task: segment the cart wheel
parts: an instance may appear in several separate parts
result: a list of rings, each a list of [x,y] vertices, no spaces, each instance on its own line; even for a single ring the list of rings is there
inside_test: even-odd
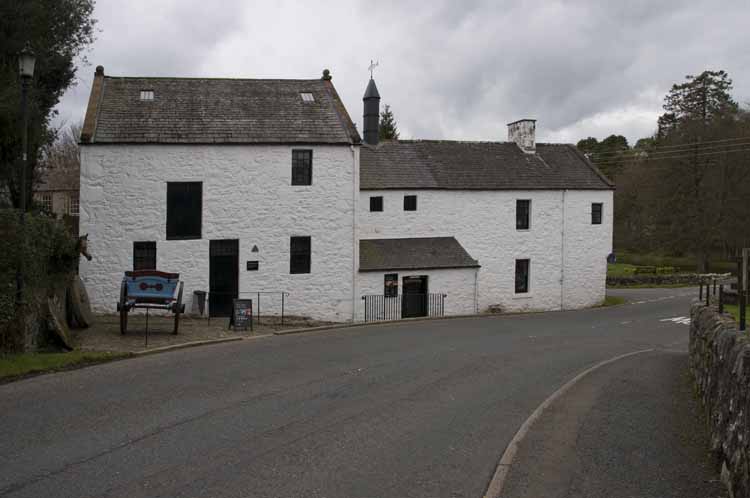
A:
[[[174,316],[174,328],[173,333],[174,335],[178,334],[180,314],[184,311],[182,301],[184,282],[180,282],[177,300],[173,305]]]
[[[118,305],[120,316],[120,331],[123,336],[127,330],[127,320],[128,310],[126,305],[127,285],[125,281],[123,281],[121,286],[120,301]]]

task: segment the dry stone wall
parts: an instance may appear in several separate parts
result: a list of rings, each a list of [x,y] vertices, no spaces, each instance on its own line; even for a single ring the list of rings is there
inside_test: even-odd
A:
[[[718,456],[722,465],[722,477],[734,497],[750,497],[750,338],[747,333],[740,333],[734,320],[728,314],[719,314],[715,307],[695,304],[691,309],[690,348],[690,367],[698,395],[702,401],[711,434],[711,448]]]

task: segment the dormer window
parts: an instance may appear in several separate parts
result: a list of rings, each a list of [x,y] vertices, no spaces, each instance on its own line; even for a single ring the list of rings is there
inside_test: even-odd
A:
[[[309,103],[314,102],[314,98],[312,93],[300,93],[303,102]]]
[[[154,97],[154,91],[152,90],[141,90],[140,93],[140,100],[143,101],[153,101]]]

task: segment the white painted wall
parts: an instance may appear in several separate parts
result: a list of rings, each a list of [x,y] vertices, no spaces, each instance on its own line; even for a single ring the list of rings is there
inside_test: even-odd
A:
[[[346,146],[293,146],[173,145],[90,145],[81,147],[80,233],[89,233],[89,249],[95,259],[81,262],[81,270],[94,310],[114,312],[123,271],[132,269],[132,241],[157,241],[157,269],[180,273],[185,283],[186,304],[190,310],[193,290],[208,290],[209,268],[209,239],[240,239],[240,292],[286,291],[291,293],[286,303],[286,313],[339,321],[352,320],[354,296],[359,300],[354,269],[358,261],[355,224],[359,185],[358,148]],[[166,184],[170,181],[203,181],[203,207],[202,236],[200,240],[166,241]],[[311,273],[290,275],[289,270],[289,243],[292,235],[312,236]],[[292,148],[313,149],[313,181],[311,186],[291,186]],[[263,296],[261,313],[279,312],[280,298]],[[260,260],[260,271],[246,271],[246,260]],[[259,253],[250,252],[254,244],[258,246]]]
[[[452,315],[471,314],[476,312],[475,301],[475,286],[477,274],[477,268],[464,268],[460,269],[443,269],[409,270],[382,272],[371,271],[359,273],[360,290],[362,295],[384,295],[384,278],[387,273],[397,273],[399,281],[399,295],[403,289],[403,278],[411,276],[428,276],[428,292],[448,294],[444,302],[444,315]],[[364,319],[364,301],[360,299],[358,310],[359,320]]]
[[[361,191],[359,207],[361,239],[440,236],[454,236],[481,266],[478,278],[480,312],[493,304],[509,311],[573,309],[597,304],[603,300],[605,292],[606,257],[612,250],[613,191],[447,191],[441,190],[395,191]],[[515,259],[531,259],[530,293],[516,296],[514,287]],[[518,231],[515,227],[516,199],[531,199],[531,228],[527,231]],[[601,225],[591,225],[591,206],[593,202],[603,202],[603,219]],[[384,196],[384,212],[369,212],[369,196],[380,195]],[[418,195],[417,212],[403,211],[403,195]],[[561,285],[561,276],[564,260],[564,280]]]

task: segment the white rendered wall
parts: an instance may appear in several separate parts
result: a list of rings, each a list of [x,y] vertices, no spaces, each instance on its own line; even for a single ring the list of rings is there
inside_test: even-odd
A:
[[[179,273],[185,282],[185,300],[190,310],[193,290],[209,290],[209,241],[216,239],[239,239],[239,284],[241,293],[261,291],[287,291],[286,313],[336,321],[352,320],[356,280],[354,272],[357,251],[355,222],[358,185],[358,148],[346,146],[292,146],[176,145],[90,145],[81,148],[80,232],[89,234],[89,249],[94,258],[90,263],[82,260],[80,272],[86,284],[93,308],[98,311],[114,311],[123,272],[132,269],[133,241],[157,241],[157,269]],[[166,241],[166,188],[169,181],[203,181],[202,236],[200,240]],[[311,236],[311,274],[289,274],[290,236]],[[311,186],[291,186],[292,150],[296,148],[313,150],[313,178]],[[279,312],[281,298],[261,296],[261,313]],[[247,260],[259,260],[259,271],[246,271]],[[260,252],[250,252],[255,244]]]
[[[361,239],[440,236],[454,236],[481,266],[478,278],[479,311],[496,304],[508,311],[573,309],[599,304],[605,297],[606,257],[612,249],[613,191],[447,191],[443,190],[395,191],[361,191],[359,207]],[[515,259],[530,259],[530,293],[515,295]],[[531,199],[531,226],[529,230],[516,230],[516,199]],[[603,203],[602,225],[591,225],[591,205],[594,201]],[[369,196],[384,196],[384,212],[369,212]],[[417,194],[417,211],[409,212],[403,210],[403,196]],[[565,235],[563,244],[563,210],[565,214]],[[563,262],[565,282],[561,284]]]
[[[403,278],[411,276],[428,276],[428,293],[440,293],[447,294],[444,304],[444,315],[453,315],[470,314],[478,312],[475,306],[475,289],[477,273],[477,268],[464,268],[460,269],[440,269],[388,271],[381,272],[371,271],[359,273],[359,283],[361,295],[384,295],[384,279],[386,274],[394,273],[398,274],[399,295],[403,290]],[[364,319],[364,301],[360,299],[358,310],[358,316],[360,320]]]

